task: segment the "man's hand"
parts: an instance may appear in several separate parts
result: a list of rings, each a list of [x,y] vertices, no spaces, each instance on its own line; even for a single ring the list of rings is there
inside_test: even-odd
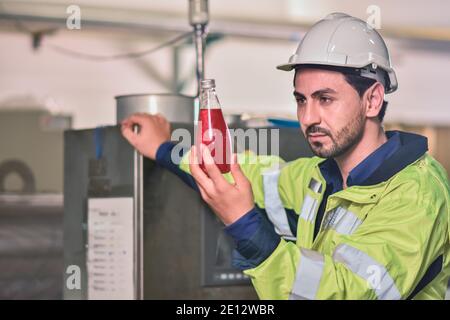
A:
[[[155,160],[157,151],[160,145],[170,140],[170,124],[161,114],[151,115],[143,113],[136,113],[121,122],[121,126],[122,134],[130,143],[135,148],[144,156],[149,158]],[[134,125],[139,125],[139,133],[134,132]]]
[[[202,145],[200,150],[202,155],[207,174],[200,168],[197,153],[198,151],[195,146],[192,147],[190,157],[190,168],[191,174],[196,181],[203,199],[212,209],[225,225],[231,224],[248,212],[254,207],[254,202],[251,184],[242,172],[238,163],[236,155],[233,155],[231,166],[231,173],[236,183],[232,184],[225,180],[217,166],[216,166],[208,148]]]

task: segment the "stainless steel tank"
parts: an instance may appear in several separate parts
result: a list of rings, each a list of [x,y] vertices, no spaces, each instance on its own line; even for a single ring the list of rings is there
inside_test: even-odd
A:
[[[116,101],[116,123],[119,123],[130,115],[137,112],[143,112],[151,114],[159,113],[166,117],[169,122],[184,123],[193,123],[194,119],[194,115],[195,97],[175,94],[137,94],[135,95],[124,95],[115,97]]]

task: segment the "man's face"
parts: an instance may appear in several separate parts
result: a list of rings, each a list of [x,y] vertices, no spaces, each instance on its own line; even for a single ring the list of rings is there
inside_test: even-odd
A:
[[[309,69],[305,68],[297,71],[295,82],[295,89],[294,93],[297,103],[297,116],[302,128],[302,130],[314,154],[323,158],[338,157],[344,154],[348,151],[360,141],[364,133],[365,119],[366,119],[361,100],[356,90],[347,83],[342,73],[318,69]]]

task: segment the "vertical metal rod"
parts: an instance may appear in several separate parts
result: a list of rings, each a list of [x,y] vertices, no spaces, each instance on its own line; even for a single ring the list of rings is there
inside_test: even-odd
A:
[[[197,99],[200,95],[200,81],[204,79],[204,53],[205,49],[206,27],[209,21],[209,17],[208,0],[189,0],[189,21],[190,25],[194,28],[194,40],[196,51],[196,67],[197,89]]]
[[[200,24],[195,24],[194,29],[195,33],[194,34],[195,39],[194,39],[196,51],[196,68],[197,88],[197,97],[201,96],[200,95],[200,81],[204,79],[204,59],[205,37],[205,26]]]
[[[179,94],[182,88],[180,82],[180,75],[179,77],[180,69],[179,61],[180,53],[180,47],[176,46],[174,46],[172,50],[173,70],[173,80],[172,78],[173,84],[173,92]]]
[[[134,260],[135,264],[134,269],[135,291],[135,298],[142,301],[144,297],[143,292],[143,259],[144,261],[143,252],[143,158],[138,151],[134,150]],[[136,125],[133,131],[137,133],[139,128]]]
[[[139,158],[138,163],[139,161],[139,217],[138,215],[139,221],[139,238],[138,236],[139,245],[139,290],[140,295],[138,299],[143,300],[144,298],[144,243],[143,239],[144,235],[144,218],[143,213],[144,209],[143,204],[143,174],[144,176],[143,167],[143,157],[140,153],[138,156]]]

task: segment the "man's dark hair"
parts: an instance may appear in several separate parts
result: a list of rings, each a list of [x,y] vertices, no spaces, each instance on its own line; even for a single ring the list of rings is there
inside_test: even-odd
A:
[[[350,68],[330,66],[316,65],[303,65],[296,68],[295,72],[294,81],[294,87],[295,85],[295,78],[298,70],[305,68],[310,68],[321,69],[339,72],[343,74],[345,79],[347,83],[355,89],[360,97],[362,98],[364,94],[376,81],[376,80],[359,75],[359,70]],[[379,112],[377,117],[381,123],[383,121],[387,108],[388,102],[384,100],[381,108]]]
[[[360,97],[361,98],[362,98],[364,94],[376,81],[376,80],[352,74],[344,73],[344,77],[347,83],[353,87],[358,93]],[[383,121],[386,111],[388,103],[388,102],[384,100],[381,108],[377,116],[381,124],[382,120]]]

